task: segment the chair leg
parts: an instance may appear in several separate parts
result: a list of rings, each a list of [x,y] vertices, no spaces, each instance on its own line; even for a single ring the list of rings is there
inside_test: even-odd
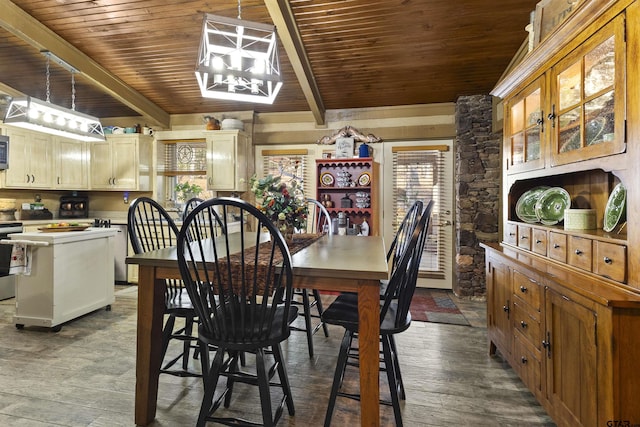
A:
[[[312,359],[314,355],[313,340],[313,332],[311,320],[310,306],[310,302],[308,292],[306,289],[302,289],[302,295],[304,316],[306,333],[308,344],[309,355]]]
[[[295,415],[295,411],[293,399],[292,394],[285,363],[282,354],[280,343],[276,344],[278,345],[272,346],[272,350],[275,360],[278,365],[278,373],[283,393],[284,393],[286,403],[289,415]]]
[[[391,400],[396,424],[397,427],[402,427],[403,425],[399,402],[398,393],[399,385],[397,381],[394,363],[395,354],[393,354],[392,349],[388,335],[382,335],[382,343],[384,358],[385,369],[387,376],[391,396]]]
[[[188,370],[188,365],[190,352],[192,345],[192,341],[186,338],[183,343],[183,347],[182,368],[184,371]],[[193,317],[187,316],[185,319],[184,335],[190,337],[192,336],[193,330]]]
[[[205,427],[207,418],[210,414],[213,404],[213,400],[219,377],[220,371],[223,365],[225,349],[221,348],[218,348],[212,364],[211,366],[205,369],[203,365],[203,373],[206,369],[207,375],[203,375],[204,383],[204,394],[197,422],[197,427]],[[208,362],[208,350],[206,344],[201,343],[200,347],[201,351],[201,363],[205,364],[205,358]]]
[[[321,300],[320,293],[318,290],[314,289],[313,292],[314,297],[316,301],[316,305],[318,312],[319,318],[321,319],[322,317],[323,309]],[[325,337],[329,337],[328,328],[326,323],[321,320],[321,321],[322,326]]]
[[[167,352],[170,339],[173,332],[174,327],[175,323],[175,315],[170,315],[167,320],[163,329],[162,334],[162,344],[161,357],[161,361],[164,361],[165,356]]]
[[[394,336],[390,334],[389,339],[390,343],[392,352],[394,356],[393,365],[394,370],[395,368],[396,379],[399,386],[399,396],[401,400],[406,400],[406,395],[404,387],[400,368],[398,355],[395,342]]]
[[[224,405],[225,408],[228,408],[230,405],[233,389],[235,382],[230,374],[227,378],[226,384],[227,392],[225,396]],[[238,372],[238,358],[239,352],[236,351],[231,354],[231,360],[229,364],[228,371],[231,375]]]
[[[273,423],[270,392],[268,375],[265,364],[264,349],[260,348],[256,352],[256,361],[257,379],[259,390],[262,413],[264,427],[272,427]]]
[[[332,415],[335,407],[336,398],[343,379],[347,363],[349,349],[352,343],[353,335],[349,330],[345,330],[345,331],[339,352],[337,363],[329,399],[324,425],[326,427],[330,427]]]

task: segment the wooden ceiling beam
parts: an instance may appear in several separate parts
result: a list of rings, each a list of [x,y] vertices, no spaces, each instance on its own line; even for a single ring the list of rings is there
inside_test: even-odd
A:
[[[283,45],[311,111],[318,125],[325,125],[325,108],[307,55],[293,13],[288,0],[265,0],[265,4],[277,30],[278,35]]]
[[[116,99],[160,126],[168,128],[170,124],[170,115],[165,111],[138,92],[126,84],[65,40],[8,0],[0,0],[0,8],[3,12],[0,16],[0,26],[15,35],[21,38],[37,49],[50,51],[83,74],[90,81]]]

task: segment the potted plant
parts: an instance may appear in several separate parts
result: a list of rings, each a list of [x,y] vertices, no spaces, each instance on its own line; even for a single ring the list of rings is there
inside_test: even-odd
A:
[[[192,184],[188,182],[180,183],[176,184],[175,188],[176,198],[177,202],[186,203],[190,199],[199,195],[204,189],[197,184]]]

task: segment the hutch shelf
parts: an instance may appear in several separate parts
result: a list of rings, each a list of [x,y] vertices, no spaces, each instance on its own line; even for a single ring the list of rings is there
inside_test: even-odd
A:
[[[316,159],[317,184],[316,189],[316,198],[325,205],[332,218],[337,218],[339,213],[344,212],[349,221],[350,232],[355,234],[360,225],[366,220],[369,226],[369,235],[379,235],[379,220],[376,215],[377,209],[377,165],[370,156],[366,158],[331,159]]]

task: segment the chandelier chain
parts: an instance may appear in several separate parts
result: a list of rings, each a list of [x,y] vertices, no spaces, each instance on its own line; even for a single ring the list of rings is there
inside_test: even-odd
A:
[[[71,109],[75,111],[75,97],[76,93],[75,84],[75,74],[72,70],[71,75],[72,90],[71,101]]]
[[[241,15],[241,0],[238,0],[238,19],[242,20]]]
[[[46,63],[46,101],[50,103],[50,60],[49,56],[47,56]]]

